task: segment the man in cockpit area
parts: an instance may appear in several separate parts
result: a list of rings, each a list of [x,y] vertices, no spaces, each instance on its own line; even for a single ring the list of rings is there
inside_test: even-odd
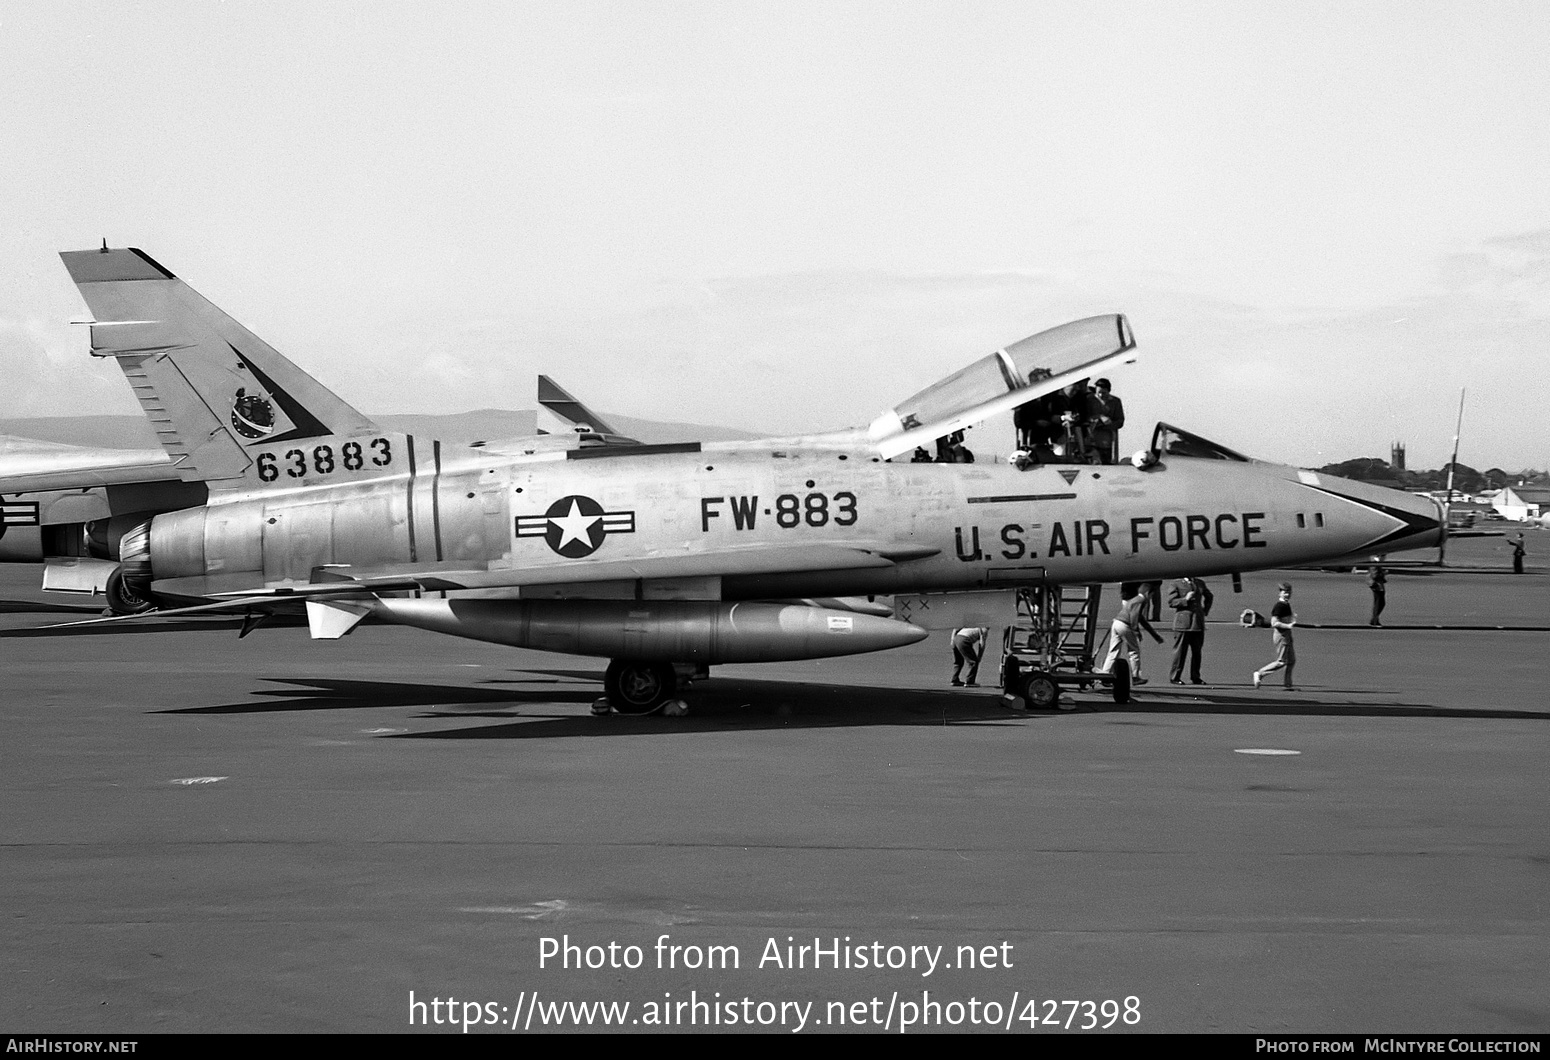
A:
[[[1013,414],[1016,437],[1016,448],[1027,453],[1032,457],[1041,445],[1047,445],[1051,436],[1051,399],[1057,395],[1049,395],[1044,397],[1034,398],[1016,407]],[[1035,368],[1029,373],[1028,382],[1031,386],[1051,377],[1051,370],[1044,368]],[[1053,410],[1055,420],[1060,410]]]
[[[1085,463],[1087,396],[1085,379],[1076,383],[1027,402],[1014,411],[1014,424],[1017,436],[1017,449],[1010,461],[1023,470],[1045,463]],[[1046,370],[1038,369],[1030,377],[1030,384],[1050,375]]]
[[[1086,412],[1089,445],[1097,452],[1100,462],[1104,464],[1115,464],[1118,459],[1118,431],[1124,424],[1124,412],[1121,400],[1111,393],[1111,384],[1107,378],[1099,378],[1088,396]]]

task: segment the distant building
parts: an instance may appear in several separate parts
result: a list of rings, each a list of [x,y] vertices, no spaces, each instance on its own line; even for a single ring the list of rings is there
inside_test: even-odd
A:
[[[1401,471],[1405,470],[1405,448],[1404,443],[1396,441],[1392,445],[1390,466],[1396,471]]]
[[[1493,504],[1494,509],[1506,518],[1520,521],[1536,518],[1550,512],[1550,486],[1506,486],[1501,490]]]

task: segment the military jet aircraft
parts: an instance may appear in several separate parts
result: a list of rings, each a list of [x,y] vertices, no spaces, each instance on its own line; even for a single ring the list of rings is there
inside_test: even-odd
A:
[[[606,699],[621,713],[647,713],[677,694],[680,668],[837,656],[907,645],[1022,586],[1211,575],[1437,544],[1443,530],[1440,510],[1431,500],[1249,458],[1183,430],[1160,423],[1149,447],[1126,465],[1010,465],[892,462],[922,445],[1135,357],[1131,326],[1120,314],[1077,320],[1010,344],[903,401],[860,429],[760,441],[490,450],[381,430],[140,250],[103,249],[61,255],[93,314],[91,353],[117,359],[180,473],[208,483],[207,503],[156,516],[125,532],[118,547],[126,578],[136,591],[187,613],[236,611],[257,626],[268,613],[305,610],[314,638],[342,638],[366,618],[495,643],[607,658]],[[889,595],[915,601],[913,622],[827,605],[836,597]]]

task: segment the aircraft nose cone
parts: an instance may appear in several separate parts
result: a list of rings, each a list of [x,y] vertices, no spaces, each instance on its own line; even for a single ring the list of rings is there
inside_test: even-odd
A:
[[[1329,476],[1320,476],[1322,489],[1357,504],[1368,513],[1363,523],[1374,535],[1358,547],[1357,551],[1380,554],[1419,548],[1433,548],[1441,545],[1445,533],[1446,517],[1441,504],[1432,498]]]
[[[1446,513],[1440,502],[1430,497],[1391,491],[1396,517],[1404,519],[1405,525],[1392,531],[1382,539],[1380,552],[1397,551],[1419,548],[1431,548],[1440,546],[1446,533]]]

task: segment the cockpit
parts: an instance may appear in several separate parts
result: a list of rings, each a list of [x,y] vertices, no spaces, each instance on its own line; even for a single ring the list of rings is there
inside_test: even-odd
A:
[[[1008,461],[1023,469],[1050,464],[1115,464],[1124,459],[1142,467],[1154,466],[1165,456],[1244,461],[1250,458],[1200,436],[1162,422],[1154,428],[1149,447],[1132,458],[1121,454],[1119,435],[1126,422],[1123,403],[1101,371],[1134,360],[1135,340],[1125,316],[1114,314],[1074,321],[1039,333],[1007,346],[924,388],[873,421],[866,433],[886,459],[913,451],[913,462],[965,463],[976,459],[965,444],[964,431],[993,415],[1010,413],[1015,427],[1014,449]]]

